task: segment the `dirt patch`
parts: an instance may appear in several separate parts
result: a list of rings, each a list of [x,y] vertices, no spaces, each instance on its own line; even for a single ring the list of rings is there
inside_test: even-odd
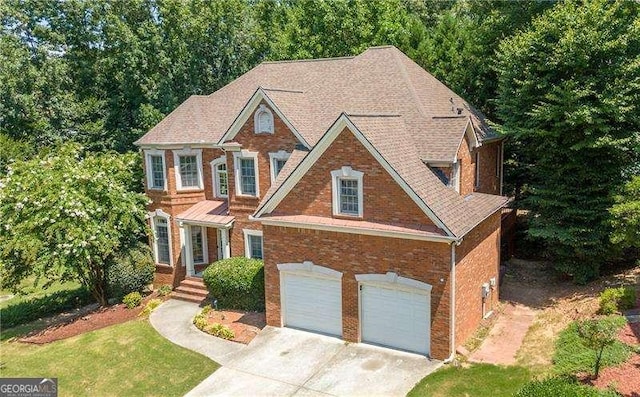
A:
[[[128,321],[138,317],[143,310],[147,302],[153,298],[157,298],[156,292],[145,297],[140,306],[129,310],[124,304],[120,304],[104,307],[99,307],[95,304],[87,306],[73,313],[63,313],[48,320],[47,325],[44,329],[35,330],[17,340],[24,343],[43,344],[71,337],[87,332],[103,328]]]
[[[266,325],[266,321],[265,314],[261,312],[249,312],[229,310],[230,311],[220,310],[212,310],[207,317],[209,324],[220,323],[228,327],[233,331],[235,336],[232,340],[239,343],[248,344]]]
[[[622,342],[629,345],[640,345],[640,323],[628,323],[619,331],[618,337],[620,340]]]

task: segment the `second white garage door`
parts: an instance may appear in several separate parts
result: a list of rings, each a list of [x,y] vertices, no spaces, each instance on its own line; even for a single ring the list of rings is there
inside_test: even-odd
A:
[[[428,355],[430,351],[430,291],[415,290],[399,288],[394,285],[385,286],[381,285],[361,284],[361,338],[363,342],[377,344]]]
[[[329,278],[308,274],[281,272],[281,284],[283,319],[284,326],[303,329],[338,336],[342,336],[342,302],[341,279]]]

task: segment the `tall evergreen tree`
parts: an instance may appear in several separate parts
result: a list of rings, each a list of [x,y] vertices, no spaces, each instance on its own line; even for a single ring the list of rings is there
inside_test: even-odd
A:
[[[614,191],[628,179],[628,171],[637,160],[635,148],[640,131],[640,4],[632,2],[596,0],[584,2],[570,1],[558,3],[533,22],[530,28],[501,43],[498,59],[498,113],[503,122],[504,131],[518,144],[523,168],[529,170],[528,193],[520,205],[531,210],[530,235],[544,240],[557,269],[573,275],[577,282],[584,282],[598,275],[599,268],[608,255],[610,228],[610,209]]]

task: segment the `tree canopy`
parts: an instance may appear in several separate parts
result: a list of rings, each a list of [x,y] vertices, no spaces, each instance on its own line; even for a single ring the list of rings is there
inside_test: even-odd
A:
[[[526,181],[529,191],[520,204],[533,212],[528,233],[546,242],[547,250],[559,270],[573,275],[577,281],[584,281],[597,276],[599,267],[607,257],[611,230],[609,207],[613,204],[612,196],[628,177],[629,172],[638,159],[637,142],[640,132],[640,35],[639,4],[631,2],[612,2],[598,0],[585,3],[569,1],[558,4],[533,21],[531,27],[502,42],[498,56],[498,87],[497,110],[505,131],[518,145],[519,167],[526,169]]]

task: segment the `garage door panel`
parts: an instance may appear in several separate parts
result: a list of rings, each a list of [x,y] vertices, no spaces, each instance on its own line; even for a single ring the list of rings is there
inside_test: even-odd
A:
[[[340,280],[330,279],[305,275],[285,273],[282,275],[283,291],[283,318],[285,326],[304,329],[332,335],[342,335],[342,303],[341,284]]]
[[[366,342],[383,345],[425,354],[429,354],[430,326],[430,296],[425,294],[421,291],[409,291],[362,284],[361,297],[362,341]]]

